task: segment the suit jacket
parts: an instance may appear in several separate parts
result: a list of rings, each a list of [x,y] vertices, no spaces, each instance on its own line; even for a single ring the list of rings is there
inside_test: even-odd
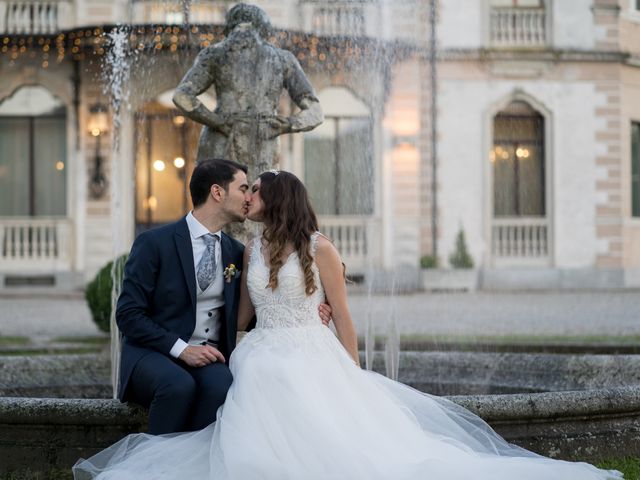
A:
[[[186,219],[182,218],[178,222],[143,232],[135,240],[125,267],[122,291],[117,302],[116,321],[123,336],[118,397],[122,401],[126,401],[129,380],[137,362],[147,354],[155,351],[168,355],[178,338],[188,341],[194,331],[196,319],[196,279],[191,238]],[[240,292],[240,274],[227,283],[225,278],[224,289],[225,306],[222,313],[219,349],[227,359],[235,347],[237,330],[237,314]],[[232,263],[241,268],[245,246],[222,232],[221,243],[222,269]]]

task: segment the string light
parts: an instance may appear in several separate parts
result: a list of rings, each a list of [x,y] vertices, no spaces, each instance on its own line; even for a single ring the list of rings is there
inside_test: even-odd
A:
[[[355,67],[364,63],[368,57],[383,57],[401,60],[417,52],[412,47],[395,42],[391,45],[382,43],[377,40],[363,37],[320,36],[297,31],[293,32],[283,30],[275,31],[269,41],[277,47],[292,51],[304,68],[338,72],[346,68]],[[2,35],[0,42],[0,57],[5,56],[9,58],[9,66],[16,65],[22,57],[35,59],[39,57],[43,69],[52,65],[53,57],[58,65],[68,59],[78,60],[106,55],[109,48],[108,30],[101,27],[85,28],[63,32],[53,35]],[[188,31],[180,26],[156,26],[132,25],[129,37],[131,48],[143,52],[159,52],[166,49],[176,55],[179,50],[192,50],[206,47],[224,39],[223,25],[191,25]],[[187,33],[195,34],[190,37]]]

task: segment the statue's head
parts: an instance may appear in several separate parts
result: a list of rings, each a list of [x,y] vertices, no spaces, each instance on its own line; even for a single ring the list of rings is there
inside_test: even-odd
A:
[[[266,13],[257,6],[240,3],[231,8],[227,13],[224,34],[227,35],[234,30],[236,26],[242,23],[250,23],[256,30],[263,39],[268,40],[272,33],[272,27],[269,19]]]

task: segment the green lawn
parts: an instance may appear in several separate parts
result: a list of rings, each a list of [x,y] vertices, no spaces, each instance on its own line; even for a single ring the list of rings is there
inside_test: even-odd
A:
[[[622,336],[591,335],[589,336],[554,336],[550,335],[544,336],[522,335],[488,335],[484,336],[458,335],[440,335],[416,334],[414,335],[401,335],[401,341],[411,342],[474,343],[517,344],[521,343],[546,344],[559,344],[566,343],[589,344],[599,345],[600,344],[640,345],[640,336],[636,335]],[[376,337],[376,340],[384,341],[384,337]]]
[[[59,349],[49,349],[45,348],[29,349],[22,350],[16,349],[10,351],[0,352],[0,355],[5,356],[24,356],[47,355],[74,355],[96,353],[99,351],[94,347],[78,347]]]
[[[73,479],[70,467],[69,469],[59,470],[53,470],[46,473],[38,473],[30,471],[8,473],[0,477],[0,480],[73,480]]]
[[[91,345],[103,345],[109,343],[111,337],[107,336],[98,336],[76,337],[70,336],[64,337],[57,337],[52,340],[52,342],[63,343],[77,343]]]
[[[606,460],[598,463],[597,466],[601,468],[618,470],[623,472],[625,480],[640,480],[640,457],[627,457],[622,459]]]
[[[501,351],[509,351],[510,347],[519,348],[531,347],[535,350],[543,350],[564,347],[571,349],[583,349],[596,348],[615,351],[615,347],[625,349],[627,353],[635,352],[640,353],[640,336],[635,335],[623,336],[592,335],[588,336],[544,336],[522,335],[487,335],[481,336],[459,335],[447,335],[413,334],[413,335],[400,335],[401,349],[408,350],[445,350],[452,348],[459,350],[475,350],[493,347]],[[376,349],[384,348],[386,340],[385,336],[375,336]],[[359,349],[364,349],[365,341],[363,337],[359,337]]]
[[[21,345],[25,345],[30,343],[30,339],[25,336],[0,336],[0,347],[5,346]]]
[[[109,343],[110,339],[108,336],[63,337],[58,337],[48,341],[50,342],[34,345],[28,337],[18,336],[0,336],[0,355],[11,356],[23,356],[49,354],[72,354],[95,353],[100,351]]]

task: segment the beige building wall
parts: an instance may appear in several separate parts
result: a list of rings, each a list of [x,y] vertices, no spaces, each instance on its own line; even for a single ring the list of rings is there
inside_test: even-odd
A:
[[[417,268],[419,260],[421,242],[420,217],[421,213],[420,206],[421,169],[419,143],[421,113],[420,108],[420,64],[414,60],[397,65],[395,69],[383,124],[389,138],[384,154],[385,172],[384,181],[388,183],[389,194],[385,201],[384,209],[388,210],[390,217],[389,225],[391,240],[386,257],[391,260],[388,266],[392,268]]]
[[[627,274],[627,280],[629,284],[640,285],[640,217],[631,217],[631,143],[630,138],[631,122],[640,122],[640,68],[634,68],[624,67],[621,75],[622,85],[621,144],[621,174],[623,195],[621,195],[623,224],[623,266],[629,270]]]
[[[548,206],[551,224],[552,257],[547,269],[582,269],[586,275],[607,272],[622,273],[626,285],[640,285],[640,219],[630,217],[630,122],[640,120],[640,13],[634,7],[634,0],[547,0],[549,46],[524,50],[489,49],[489,1],[441,0],[438,12],[438,194],[438,251],[445,265],[453,248],[458,228],[463,227],[477,266],[491,268],[488,203],[491,193],[488,178],[491,113],[501,104],[520,95],[547,112],[550,131],[548,158],[551,175],[551,202]],[[371,107],[375,118],[376,214],[380,219],[381,266],[386,269],[417,267],[421,255],[431,253],[431,88],[428,53],[429,0],[395,0],[376,3],[366,22],[367,34],[383,40],[399,39],[418,49],[389,67],[390,75],[384,78],[382,66],[375,66],[375,79],[369,71],[308,72],[317,89],[344,85]],[[141,105],[176,85],[192,61],[163,53],[137,59],[133,69],[131,105],[123,114],[123,134],[119,151],[115,153],[107,135],[100,141],[110,185],[107,196],[97,201],[88,196],[87,183],[93,167],[95,140],[86,131],[89,106],[105,99],[98,78],[99,62],[82,62],[83,69],[77,122],[69,119],[70,216],[74,223],[74,267],[88,278],[113,255],[128,250],[134,234],[135,129],[134,115]],[[4,87],[38,82],[67,96],[68,111],[74,113],[70,63],[44,71],[36,64],[11,70],[0,64]],[[129,1],[82,0],[74,3],[69,28],[136,21]],[[269,14],[275,27],[302,31],[309,22],[306,8],[314,3],[295,0],[255,0]],[[300,168],[301,139],[283,139],[283,164],[295,170]]]

